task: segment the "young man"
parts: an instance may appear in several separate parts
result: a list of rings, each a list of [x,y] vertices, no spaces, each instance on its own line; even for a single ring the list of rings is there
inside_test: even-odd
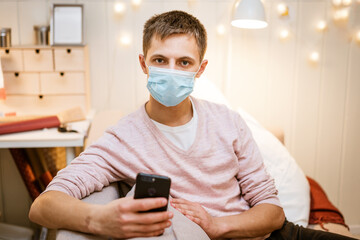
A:
[[[194,79],[200,77],[208,64],[204,58],[207,42],[204,26],[194,17],[182,11],[171,11],[153,17],[145,23],[143,37],[143,55],[139,56],[140,64],[148,79],[147,84],[150,94],[150,100],[137,111],[121,119],[116,126],[109,128],[100,140],[88,148],[66,168],[58,173],[45,192],[34,201],[29,214],[31,220],[49,228],[62,228],[120,238],[126,238],[158,236],[171,226],[173,216],[180,213],[189,218],[194,226],[199,226],[211,239],[226,238],[245,238],[258,237],[264,239],[277,229],[284,229],[285,216],[279,202],[273,180],[265,171],[261,156],[247,127],[239,115],[223,106],[188,97],[194,86]],[[78,200],[106,186],[111,182],[122,181],[134,185],[137,172],[142,172],[169,176],[172,180],[171,193],[172,198],[170,211],[154,213],[139,213],[139,212],[167,205],[167,200],[162,198],[134,200],[131,196],[118,199],[106,205],[92,205]]]

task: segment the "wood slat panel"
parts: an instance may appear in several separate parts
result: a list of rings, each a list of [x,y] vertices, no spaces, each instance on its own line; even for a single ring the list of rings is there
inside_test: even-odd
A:
[[[271,60],[269,63],[269,91],[267,101],[267,106],[266,125],[272,128],[278,128],[283,130],[286,136],[285,143],[288,144],[291,136],[291,116],[293,104],[293,94],[295,90],[294,87],[296,78],[294,76],[296,60],[297,32],[297,24],[298,20],[297,11],[299,2],[288,2],[289,12],[289,17],[285,18],[281,17],[276,10],[279,3],[283,3],[283,1],[273,1],[268,12],[269,23],[273,26],[270,36],[270,53],[269,53]],[[284,30],[289,30],[289,37],[285,39],[280,39],[280,33]]]
[[[107,41],[108,37],[107,16],[107,5],[102,1],[82,1],[86,10],[86,14],[84,15],[85,27],[85,38],[88,44],[90,66],[89,70],[90,74],[90,83],[92,103],[93,108],[98,109],[103,109],[107,108],[107,101],[109,78],[109,54]]]
[[[348,70],[347,97],[346,101],[345,114],[344,133],[342,145],[343,149],[341,170],[340,189],[339,194],[340,202],[339,207],[344,214],[348,225],[355,224],[359,225],[360,221],[360,192],[359,188],[360,178],[360,123],[360,68],[359,69],[360,61],[360,44],[354,43],[351,44]]]
[[[269,28],[254,31],[245,29],[240,29],[232,27],[230,36],[232,39],[231,51],[227,54],[231,54],[230,61],[231,77],[228,85],[227,94],[230,101],[234,107],[242,107],[259,120],[259,122],[264,123],[266,118],[266,101],[268,92],[268,88],[269,54],[268,56],[269,48],[269,35],[271,30],[269,25]]]
[[[300,18],[299,28],[296,34],[298,39],[297,52],[297,68],[295,74],[296,80],[294,100],[293,119],[293,133],[291,145],[292,147],[292,153],[301,167],[307,175],[314,176],[314,165],[316,157],[317,145],[318,111],[319,113],[319,97],[321,82],[321,70],[323,58],[322,45],[323,36],[320,34],[316,34],[315,25],[319,19],[324,18],[324,3],[320,2],[302,2],[299,7],[299,20]],[[317,64],[313,64],[308,61],[309,55],[312,51],[318,51],[322,60]]]
[[[49,25],[50,13],[50,8],[49,10],[50,5],[47,4],[47,1],[34,0],[30,1],[21,1],[21,4],[18,5],[20,27],[19,31],[21,41],[20,45],[32,45],[36,44],[36,40],[34,28],[35,25]]]
[[[108,23],[107,26],[108,36],[107,43],[109,47],[108,49],[109,63],[109,88],[107,93],[108,103],[107,107],[113,109],[122,109],[125,115],[135,110],[135,99],[136,94],[134,76],[135,63],[136,54],[134,57],[134,46],[132,41],[135,37],[132,33],[133,23],[130,11],[121,16],[117,15],[114,11],[114,3],[109,1],[107,4],[107,19]],[[120,45],[120,39],[123,34],[128,34],[132,42],[127,46]],[[128,3],[127,5],[128,9],[130,6]]]
[[[19,45],[20,43],[18,24],[17,3],[16,1],[12,1],[8,0],[6,1],[0,1],[0,18],[1,28],[5,27],[7,28],[11,28],[11,42],[12,46]]]
[[[324,41],[322,59],[322,75],[320,91],[319,115],[317,133],[317,152],[315,166],[315,177],[323,187],[327,193],[331,201],[336,205],[338,205],[341,157],[343,128],[344,110],[346,95],[346,82],[349,47],[348,34],[346,28],[338,26],[331,19],[331,15],[329,14],[323,19],[328,19],[328,31],[318,34],[324,34]],[[325,7],[327,14],[332,6],[329,1]],[[345,64],[338,64],[340,62]]]

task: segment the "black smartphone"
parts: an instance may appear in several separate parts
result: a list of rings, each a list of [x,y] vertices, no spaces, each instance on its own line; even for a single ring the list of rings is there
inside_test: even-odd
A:
[[[159,197],[163,197],[167,199],[169,198],[170,187],[171,185],[171,180],[170,178],[165,176],[157,175],[142,173],[138,173],[136,178],[136,182],[134,199],[151,198]],[[149,210],[148,212],[153,212],[166,211],[167,209],[167,204],[166,206],[159,208]]]

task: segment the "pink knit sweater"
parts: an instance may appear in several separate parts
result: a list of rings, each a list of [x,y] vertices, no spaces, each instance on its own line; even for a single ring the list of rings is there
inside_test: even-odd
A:
[[[171,191],[171,196],[175,198],[181,198],[200,203],[212,216],[221,216],[237,214],[242,212],[257,204],[268,203],[280,206],[274,182],[265,170],[262,158],[249,130],[241,117],[235,112],[224,106],[192,98],[198,114],[198,124],[196,137],[192,146],[186,151],[179,148],[163,135],[148,116],[145,110],[145,105],[135,112],[123,118],[114,126],[108,129],[100,139],[88,148],[68,166],[57,174],[45,191],[58,190],[80,199],[95,191],[99,191],[111,182],[123,180],[133,186],[137,172],[142,172],[169,176],[172,180]]]

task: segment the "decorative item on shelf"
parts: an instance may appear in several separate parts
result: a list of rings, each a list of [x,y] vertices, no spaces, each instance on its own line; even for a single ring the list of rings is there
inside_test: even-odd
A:
[[[0,47],[11,47],[11,28],[2,28],[0,31]]]
[[[54,4],[53,7],[51,22],[50,26],[51,38],[51,45],[83,45],[84,42],[83,37],[83,4]]]
[[[236,2],[234,10],[233,19],[232,17],[231,25],[235,27],[249,29],[259,29],[267,27],[268,23],[267,22],[266,23],[264,6],[260,0],[241,0],[240,2]]]
[[[34,26],[35,33],[36,37],[36,44],[39,45],[49,45],[49,34],[50,26],[40,25],[42,26]]]

